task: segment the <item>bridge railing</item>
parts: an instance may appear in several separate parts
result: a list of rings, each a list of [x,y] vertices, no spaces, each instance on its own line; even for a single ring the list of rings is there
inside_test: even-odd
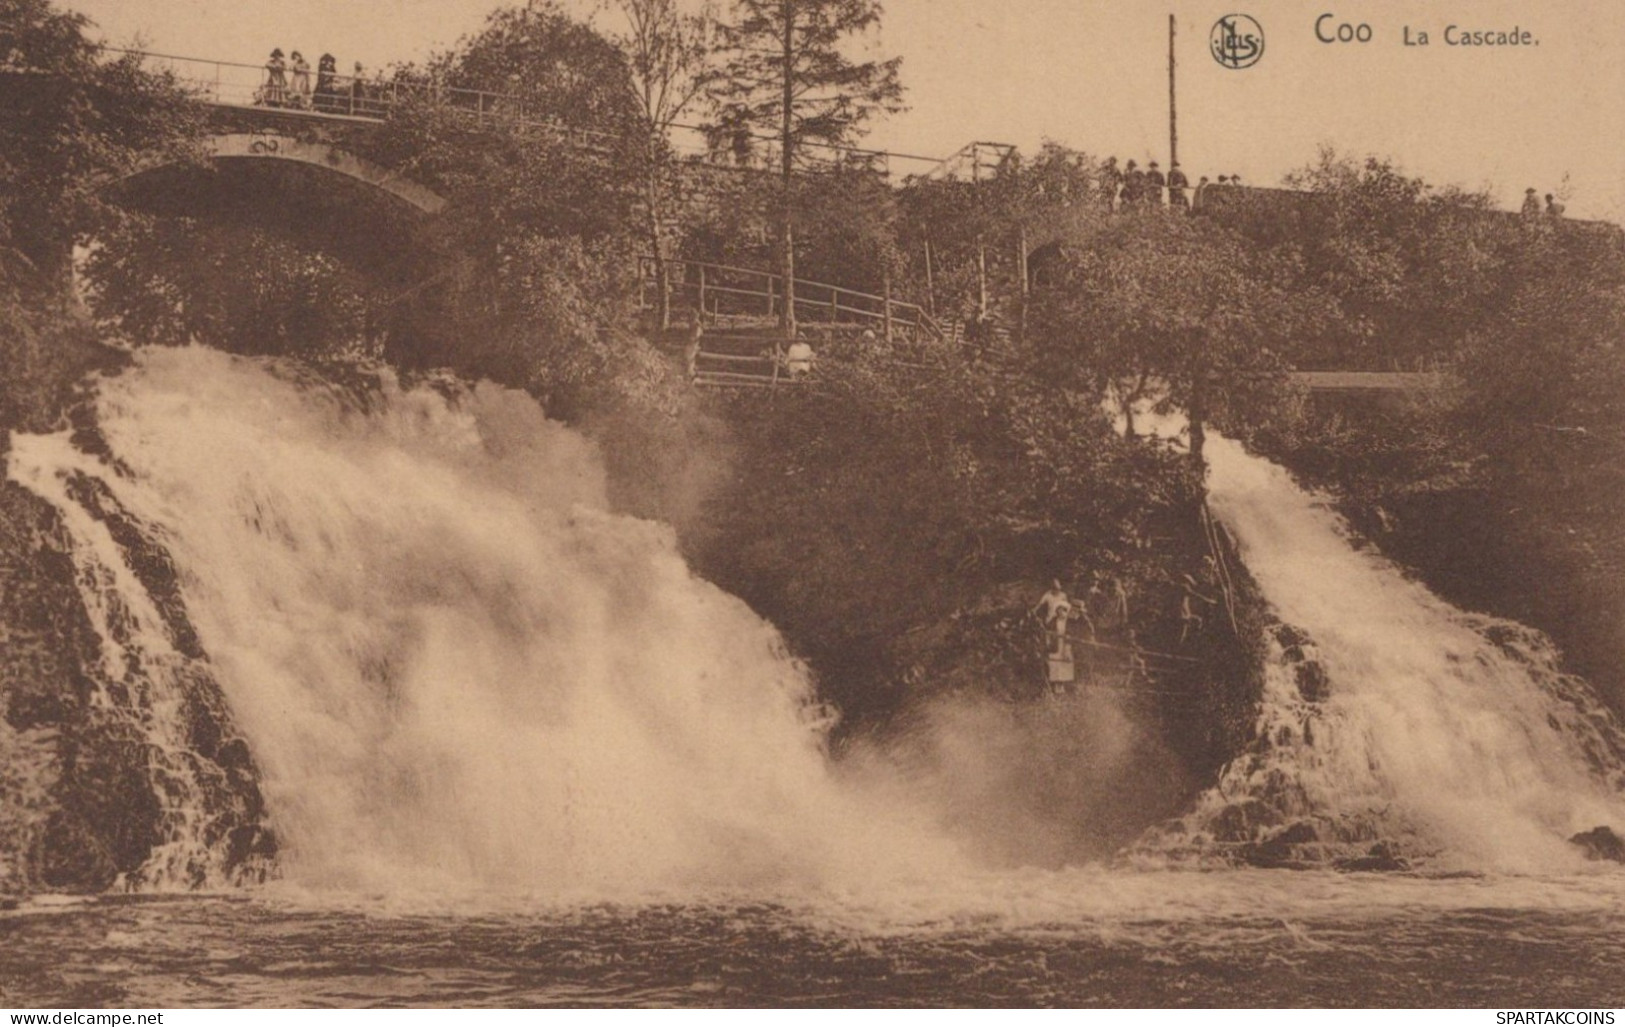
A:
[[[774,319],[782,313],[785,300],[782,275],[760,270],[716,263],[672,259],[666,262],[670,283],[672,308],[698,310],[712,323]],[[798,323],[837,332],[860,333],[868,329],[889,340],[899,335],[915,341],[944,338],[943,330],[918,304],[826,283],[797,278],[795,282],[795,312]],[[640,308],[652,311],[658,304],[660,281],[653,257],[639,257]]]
[[[281,89],[269,87],[269,71],[265,66],[106,47],[102,52],[139,57],[152,70],[167,71],[201,100],[214,105],[377,121],[385,120],[393,109],[405,103],[430,102],[482,122],[545,130],[566,138],[574,145],[590,149],[609,149],[618,138],[615,133],[570,126],[554,118],[535,116],[527,110],[523,98],[509,94],[455,87],[437,83],[348,75],[321,76],[313,65],[309,75],[309,92],[296,88],[292,70],[285,70]]]

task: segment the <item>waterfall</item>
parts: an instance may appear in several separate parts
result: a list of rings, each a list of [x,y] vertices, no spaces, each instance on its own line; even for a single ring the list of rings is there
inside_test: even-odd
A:
[[[1286,471],[1226,439],[1209,437],[1210,503],[1281,622],[1272,634],[1256,743],[1227,767],[1218,783],[1159,845],[1197,850],[1228,847],[1250,857],[1312,860],[1400,858],[1463,868],[1529,870],[1566,865],[1580,858],[1566,839],[1600,825],[1625,826],[1625,734],[1585,682],[1561,672],[1552,643],[1526,626],[1457,610],[1372,551],[1356,545],[1340,517],[1294,483]]]
[[[100,734],[136,762],[151,794],[146,863],[125,873],[132,886],[214,886],[264,874],[275,834],[277,872],[305,887],[391,894],[512,893],[621,898],[699,888],[836,888],[887,881],[969,881],[966,856],[941,827],[957,816],[1050,839],[1057,864],[1106,802],[1041,802],[1058,827],[1032,821],[1018,794],[1034,767],[1088,768],[1082,793],[1167,756],[1106,695],[1085,697],[1077,709],[1012,717],[974,707],[926,719],[953,765],[944,797],[897,780],[893,760],[851,760],[839,772],[824,748],[829,719],[778,633],[742,603],[691,574],[668,527],[612,513],[595,448],[516,390],[432,378],[407,386],[385,369],[328,371],[193,348],[141,351],[130,368],[97,380],[87,417],[60,434],[13,437],[6,475],[55,509],[97,650],[88,673]],[[1276,466],[1211,437],[1211,505],[1276,614],[1257,736],[1178,822],[1153,831],[1136,849],[1159,863],[1184,855],[1269,862],[1407,861],[1474,869],[1547,869],[1579,860],[1567,838],[1600,825],[1625,826],[1625,735],[1585,683],[1561,672],[1552,645],[1532,629],[1456,610],[1350,537],[1342,521]],[[0,736],[0,753],[48,744],[45,735]],[[1034,847],[1016,840],[987,847],[1017,859]]]
[[[150,654],[137,677],[162,689],[172,633],[129,567],[130,557],[69,483],[90,482],[164,547],[173,559],[197,643],[254,755],[284,875],[312,886],[385,890],[475,888],[626,893],[642,888],[867,878],[946,864],[950,849],[896,808],[832,778],[823,744],[828,720],[814,703],[808,676],[770,625],[686,568],[669,528],[608,512],[602,468],[588,440],[552,421],[522,392],[438,381],[406,388],[384,370],[341,386],[284,365],[196,349],[143,351],[132,369],[99,382],[94,417],[105,448],[65,434],[15,438],[8,473],[63,511],[110,663],[138,648]],[[181,750],[169,698],[154,697],[143,728],[157,751]],[[210,842],[184,822],[174,824],[174,844],[207,848]]]

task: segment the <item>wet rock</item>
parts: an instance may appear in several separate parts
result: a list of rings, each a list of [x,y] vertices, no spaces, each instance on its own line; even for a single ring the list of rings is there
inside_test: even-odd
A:
[[[1307,660],[1298,664],[1294,668],[1295,682],[1299,693],[1307,702],[1322,702],[1330,695],[1330,681],[1324,666],[1317,661]]]
[[[1209,828],[1215,838],[1226,841],[1244,841],[1254,836],[1260,828],[1278,824],[1278,817],[1274,810],[1262,802],[1255,800],[1249,800],[1226,807],[1212,818]]]
[[[1319,833],[1314,825],[1305,821],[1298,821],[1278,831],[1264,840],[1244,845],[1238,850],[1238,854],[1244,862],[1257,866],[1268,867],[1296,867],[1312,865],[1320,861],[1318,852],[1305,852],[1306,848],[1318,848]]]
[[[1390,845],[1384,842],[1378,842],[1363,856],[1345,857],[1333,861],[1334,869],[1347,872],[1391,872],[1406,871],[1410,869],[1409,862],[1397,854]]]
[[[1569,839],[1570,843],[1579,847],[1586,855],[1588,859],[1611,861],[1625,863],[1625,840],[1611,828],[1604,825],[1595,828],[1588,832],[1578,833]]]
[[[55,509],[21,486],[0,480],[0,896],[19,897],[42,891],[93,892],[133,879],[175,828],[170,808],[186,804],[199,819],[209,853],[182,883],[203,883],[204,872],[227,877],[242,863],[265,864],[275,844],[263,826],[264,809],[251,756],[239,737],[191,629],[168,556],[152,543],[131,555],[161,609],[174,645],[185,659],[178,715],[184,728],[185,749],[157,754],[143,726],[152,715],[138,670],[131,664],[120,679],[109,678],[103,665],[101,643],[80,595],[71,547]],[[132,520],[120,530],[130,542],[137,527]],[[180,776],[197,782],[187,790],[176,788]]]
[[[1280,623],[1274,626],[1274,633],[1277,641],[1284,650],[1300,649],[1304,646],[1311,644],[1312,640],[1308,634],[1300,629],[1286,623]]]

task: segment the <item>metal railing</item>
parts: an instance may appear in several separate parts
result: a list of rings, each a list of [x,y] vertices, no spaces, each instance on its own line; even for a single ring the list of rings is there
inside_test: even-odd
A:
[[[723,264],[685,260],[667,260],[666,265],[670,282],[672,309],[697,311],[711,324],[777,319],[782,313],[785,299],[782,276],[771,272]],[[915,341],[944,338],[944,330],[917,304],[831,284],[797,278],[795,282],[795,312],[797,324],[833,332],[873,332],[889,341],[900,335]],[[642,310],[656,309],[661,285],[653,257],[639,257],[639,302]]]
[[[555,118],[537,116],[527,110],[524,99],[516,95],[396,78],[324,74],[314,67],[306,74],[297,74],[290,68],[284,69],[278,81],[267,66],[187,57],[103,46],[103,53],[139,57],[151,70],[166,71],[202,101],[216,106],[273,111],[329,118],[384,121],[397,106],[410,103],[432,103],[482,122],[549,131],[584,149],[610,150],[619,138],[617,133],[568,125]]]
[[[264,110],[321,118],[383,121],[399,103],[430,101],[479,119],[552,132],[583,148],[608,152],[621,137],[615,132],[574,126],[529,110],[523,97],[516,93],[471,89],[399,77],[322,74],[317,66],[297,79],[292,68],[284,68],[280,85],[267,65],[207,59],[104,46],[103,53],[140,58],[155,70],[167,70],[202,100],[217,106]],[[993,176],[1015,149],[1007,144],[973,143],[948,160],[936,157],[809,141],[803,143],[798,161],[807,171],[864,170],[896,182],[905,174],[897,165],[921,169],[930,177],[957,177],[968,173],[972,181]],[[672,145],[679,155],[693,161],[743,170],[770,171],[778,166],[774,135],[751,132],[719,135],[717,128],[693,124],[669,125]],[[744,150],[735,150],[735,141],[743,139]]]

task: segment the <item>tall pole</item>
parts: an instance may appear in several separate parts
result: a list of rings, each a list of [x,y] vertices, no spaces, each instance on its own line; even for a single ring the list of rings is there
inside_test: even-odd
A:
[[[1169,154],[1170,168],[1178,162],[1177,110],[1176,103],[1176,70],[1175,47],[1176,23],[1174,14],[1169,13],[1169,43],[1168,64],[1169,84],[1170,150]]]

